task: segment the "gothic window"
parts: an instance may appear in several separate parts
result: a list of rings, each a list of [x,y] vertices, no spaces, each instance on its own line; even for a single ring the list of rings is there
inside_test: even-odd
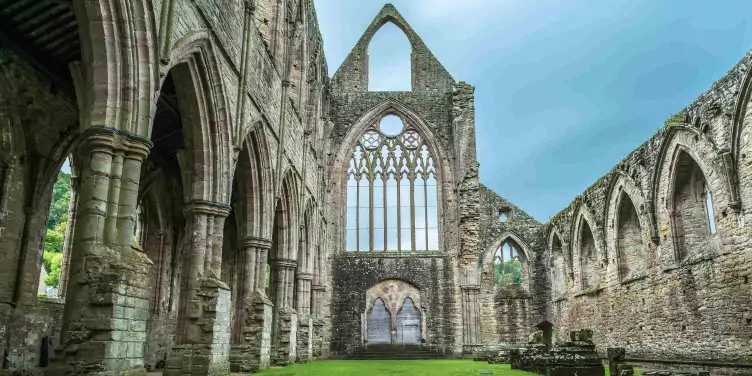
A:
[[[589,224],[585,218],[581,216],[580,220],[579,247],[580,255],[581,281],[582,289],[587,289],[596,286],[598,282],[598,275],[599,271],[598,267],[595,241],[593,233]]]
[[[565,275],[567,274],[566,263],[561,243],[557,235],[554,234],[551,249],[551,259],[550,263],[551,267],[551,282],[553,291],[555,296],[563,294],[565,290]]]
[[[705,248],[711,236],[716,233],[716,228],[712,197],[702,170],[692,157],[686,151],[679,151],[676,161],[673,185],[673,196],[671,200],[671,211],[672,227],[677,260],[682,261],[686,259],[690,251],[700,251]]]
[[[383,118],[378,128],[374,127],[365,132],[354,148],[347,172],[347,229],[346,246],[347,251],[389,251],[394,252],[435,251],[439,249],[438,242],[437,169],[433,158],[423,137],[417,130],[405,125],[399,117],[390,115]]]
[[[381,27],[371,40],[368,47],[368,91],[408,91],[412,90],[411,62],[412,45],[402,30],[393,23],[389,22]]]
[[[620,279],[628,278],[632,272],[640,272],[644,267],[643,244],[642,233],[636,209],[631,199],[626,193],[622,192],[619,201],[617,217],[617,239],[616,239],[619,273]]]
[[[519,245],[510,239],[503,242],[501,246],[495,251],[493,259],[494,274],[494,284],[500,286],[523,286],[524,280],[524,268],[523,259],[521,258]]]

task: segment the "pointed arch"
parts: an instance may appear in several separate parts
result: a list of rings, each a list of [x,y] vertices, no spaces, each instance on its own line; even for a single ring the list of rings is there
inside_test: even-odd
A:
[[[223,81],[219,71],[220,65],[207,32],[203,31],[194,33],[177,41],[170,55],[170,65],[164,69],[175,74],[175,87],[179,98],[193,102],[181,107],[185,110],[197,111],[193,116],[184,116],[184,129],[186,140],[193,146],[186,156],[189,161],[192,173],[188,195],[190,199],[229,203],[232,183],[232,130]]]
[[[665,268],[671,268],[683,263],[713,257],[721,247],[722,234],[710,234],[710,220],[722,219],[729,207],[730,187],[724,171],[718,161],[718,150],[708,138],[698,130],[684,125],[675,125],[670,127],[661,151],[655,173],[653,204],[656,209],[656,221],[660,230],[661,248],[661,259]],[[689,226],[692,222],[699,227],[703,221],[707,224],[707,228]],[[710,197],[711,212],[706,204]],[[690,217],[698,219],[693,221]]]
[[[601,272],[607,262],[607,255],[605,254],[604,245],[601,229],[592,212],[586,204],[580,201],[576,206],[574,213],[571,232],[573,254],[578,262],[573,264],[579,267],[579,274],[582,290],[597,287],[601,281],[602,277]]]
[[[605,228],[606,236],[607,253],[611,254],[616,266],[618,278],[622,280],[627,280],[643,275],[647,272],[648,244],[652,236],[652,225],[647,214],[647,205],[646,200],[641,191],[630,177],[623,172],[619,171],[613,180],[606,200],[606,224]]]
[[[514,232],[508,231],[497,237],[490,247],[485,250],[479,259],[479,266],[483,274],[484,271],[493,277],[493,282],[494,286],[501,285],[517,286],[527,290],[530,283],[532,259],[532,249],[523,237]]]
[[[441,250],[443,219],[442,211],[443,187],[452,182],[452,172],[448,163],[442,163],[446,154],[439,146],[423,119],[401,104],[386,100],[366,113],[352,128],[338,148],[337,157],[333,159],[331,200],[339,204],[333,207],[340,212],[337,223],[341,236],[340,244],[343,250],[350,248],[346,242],[348,229],[361,233],[369,239],[360,250]],[[400,167],[398,172],[395,166],[401,159],[390,156],[395,168],[391,173],[379,166],[365,166],[372,174],[366,173],[364,183],[389,194],[400,194],[400,201],[385,197],[383,202],[399,202],[395,208],[384,208],[383,214],[375,213],[372,218],[364,217],[366,227],[347,225],[347,196],[348,176],[352,176],[353,159],[359,148],[366,154],[384,155],[384,148],[394,148],[394,155],[424,161],[426,171],[418,172],[424,167],[419,163]],[[388,115],[399,116],[405,124],[403,133],[395,137],[381,135],[377,130],[379,120]],[[378,145],[374,150],[366,151],[362,145],[367,134],[373,134]],[[409,187],[424,184],[424,188],[413,197],[410,189],[399,189],[404,182]],[[405,142],[416,143],[417,147],[410,150]],[[376,224],[382,224],[380,231],[376,231]],[[401,221],[401,216],[407,216],[409,220]],[[403,213],[408,204],[411,209]],[[394,213],[400,216],[389,219]],[[407,152],[401,154],[402,146]],[[402,176],[412,174],[410,178]],[[394,189],[388,188],[393,183]],[[425,220],[420,221],[421,214]],[[420,205],[422,197],[425,201]],[[401,193],[408,195],[403,198]],[[383,218],[376,219],[380,214]],[[390,223],[398,225],[393,227]]]
[[[571,248],[567,247],[569,251],[565,255],[565,249],[561,234],[555,225],[549,225],[548,247],[550,275],[553,299],[565,293],[566,289],[566,281],[572,279],[573,273]]]
[[[239,230],[247,236],[269,239],[268,230],[274,203],[272,191],[272,185],[273,177],[270,171],[270,162],[262,125],[257,125],[247,136],[242,149],[238,157],[238,161],[235,173],[235,178],[239,195],[238,219],[241,224]]]
[[[273,251],[270,255],[270,259],[287,260],[297,260],[297,246],[299,231],[298,210],[298,187],[296,179],[292,170],[288,169],[285,174],[282,182],[280,194],[276,200],[272,235],[273,243]]]
[[[156,102],[152,100],[158,91],[159,80],[156,24],[152,1],[140,0],[98,0],[96,1],[74,1],[73,5],[78,25],[81,42],[82,68],[77,77],[76,94],[79,103],[81,126],[108,126],[127,133],[144,137],[148,137]]]

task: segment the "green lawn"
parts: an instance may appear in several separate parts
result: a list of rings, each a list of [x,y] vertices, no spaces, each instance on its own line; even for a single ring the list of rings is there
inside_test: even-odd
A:
[[[496,376],[530,376],[535,374],[517,370],[511,370],[509,365],[495,365],[482,362],[475,362],[468,360],[431,360],[387,361],[346,360],[330,361],[325,360],[311,362],[307,364],[297,364],[282,368],[264,370],[257,374],[262,375],[307,376],[360,376],[383,375],[428,376],[455,376],[478,375],[477,370],[484,369],[491,370]]]

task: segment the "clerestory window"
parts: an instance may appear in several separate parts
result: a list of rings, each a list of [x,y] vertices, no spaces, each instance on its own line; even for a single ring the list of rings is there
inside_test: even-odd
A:
[[[346,248],[348,252],[361,251],[411,252],[438,250],[437,167],[423,136],[395,115],[386,115],[377,126],[366,131],[354,147],[347,172],[347,227]]]

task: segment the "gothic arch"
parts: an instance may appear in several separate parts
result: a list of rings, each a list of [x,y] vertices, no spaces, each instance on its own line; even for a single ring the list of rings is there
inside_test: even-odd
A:
[[[677,165],[681,158],[690,158],[698,167],[711,194],[715,218],[722,218],[719,214],[726,211],[729,206],[729,200],[731,189],[722,169],[717,160],[719,153],[717,149],[707,137],[698,130],[684,125],[675,125],[670,127],[659,156],[654,176],[653,199],[657,225],[661,242],[662,260],[666,266],[674,265],[678,262],[676,258],[677,252],[674,224],[671,215],[673,208],[673,198],[676,192],[675,181],[677,174]],[[715,237],[716,247],[720,245],[720,237]]]
[[[159,81],[157,63],[158,59],[155,16],[152,2],[143,0],[99,0],[95,1],[73,1],[81,41],[82,65],[83,69],[78,73],[76,88],[82,126],[108,126],[124,132],[143,137],[148,137],[156,103],[153,99],[158,90]],[[99,82],[103,77],[106,82]]]
[[[602,228],[587,204],[581,201],[576,204],[575,214],[572,218],[572,225],[570,238],[572,242],[573,255],[575,255],[578,262],[572,263],[580,270],[579,279],[582,283],[583,288],[595,287],[603,280],[602,266],[603,262],[608,262],[602,234]],[[591,240],[594,244],[588,244]]]
[[[239,155],[235,175],[239,195],[238,218],[241,224],[239,229],[244,235],[269,239],[268,230],[274,203],[271,184],[272,186],[273,177],[270,171],[269,157],[262,126],[256,126],[253,131],[248,134],[244,142],[244,146]]]
[[[526,290],[530,284],[532,275],[532,258],[534,255],[530,246],[523,238],[516,233],[511,231],[507,231],[498,237],[483,253],[479,259],[479,267],[482,276],[489,268],[493,269],[493,264],[495,260],[495,253],[508,242],[511,241],[516,247],[522,257],[522,282],[519,284]],[[488,279],[481,281],[482,285],[488,283]]]
[[[747,70],[736,101],[731,133],[731,164],[733,164],[733,170],[729,172],[731,175],[733,198],[739,201],[746,211],[749,212],[752,199],[748,190],[742,190],[741,185],[750,184],[750,181],[739,181],[744,177],[750,176],[750,167],[749,161],[752,156],[752,108],[749,107],[752,100],[752,72]]]
[[[188,159],[192,161],[191,171],[196,174],[191,182],[188,194],[191,199],[228,203],[230,199],[232,169],[232,130],[224,86],[219,69],[220,65],[207,32],[197,32],[179,40],[170,54],[170,65],[165,68],[165,72],[171,71],[175,76],[175,86],[179,96],[186,98],[194,102],[182,107],[196,106],[190,110],[197,111],[196,118],[185,119],[183,128],[187,139],[192,141],[192,153],[188,153]]]
[[[339,249],[345,250],[346,232],[346,204],[347,171],[353,150],[360,137],[371,127],[387,115],[395,115],[401,118],[405,124],[415,129],[422,137],[430,154],[433,158],[436,166],[438,223],[439,242],[439,250],[444,250],[443,227],[447,220],[443,214],[443,205],[444,187],[453,186],[453,176],[450,163],[442,163],[447,160],[446,153],[441,147],[425,121],[417,114],[402,104],[389,100],[376,106],[367,112],[352,126],[336,149],[337,151],[332,161],[330,199],[334,202],[333,209],[337,213],[333,222],[340,236],[334,238],[339,240]]]
[[[630,177],[619,171],[613,180],[605,203],[606,207],[605,243],[607,248],[606,252],[616,264],[617,275],[621,279],[635,276],[628,272],[633,268],[627,264],[635,263],[635,270],[641,270],[644,275],[649,255],[648,250],[649,240],[653,238],[651,230],[654,226],[646,214],[648,205],[641,191]],[[638,233],[630,233],[630,239],[623,239],[623,231],[630,231]],[[623,210],[634,210],[634,215],[621,211]],[[632,220],[637,219],[636,223],[627,223],[627,219]],[[628,258],[637,258],[628,262]],[[623,218],[626,214],[630,218]]]
[[[567,281],[571,281],[573,277],[573,264],[571,248],[566,246],[559,230],[556,226],[550,223],[548,233],[547,249],[549,266],[551,272],[549,277],[551,280],[552,292],[559,295],[563,294],[567,289]]]
[[[276,235],[276,244],[272,246],[276,248],[277,254],[270,253],[270,259],[276,259],[297,260],[297,244],[299,233],[298,188],[296,180],[291,169],[289,169],[284,176],[280,189],[280,194],[276,200],[273,225],[273,239]]]

